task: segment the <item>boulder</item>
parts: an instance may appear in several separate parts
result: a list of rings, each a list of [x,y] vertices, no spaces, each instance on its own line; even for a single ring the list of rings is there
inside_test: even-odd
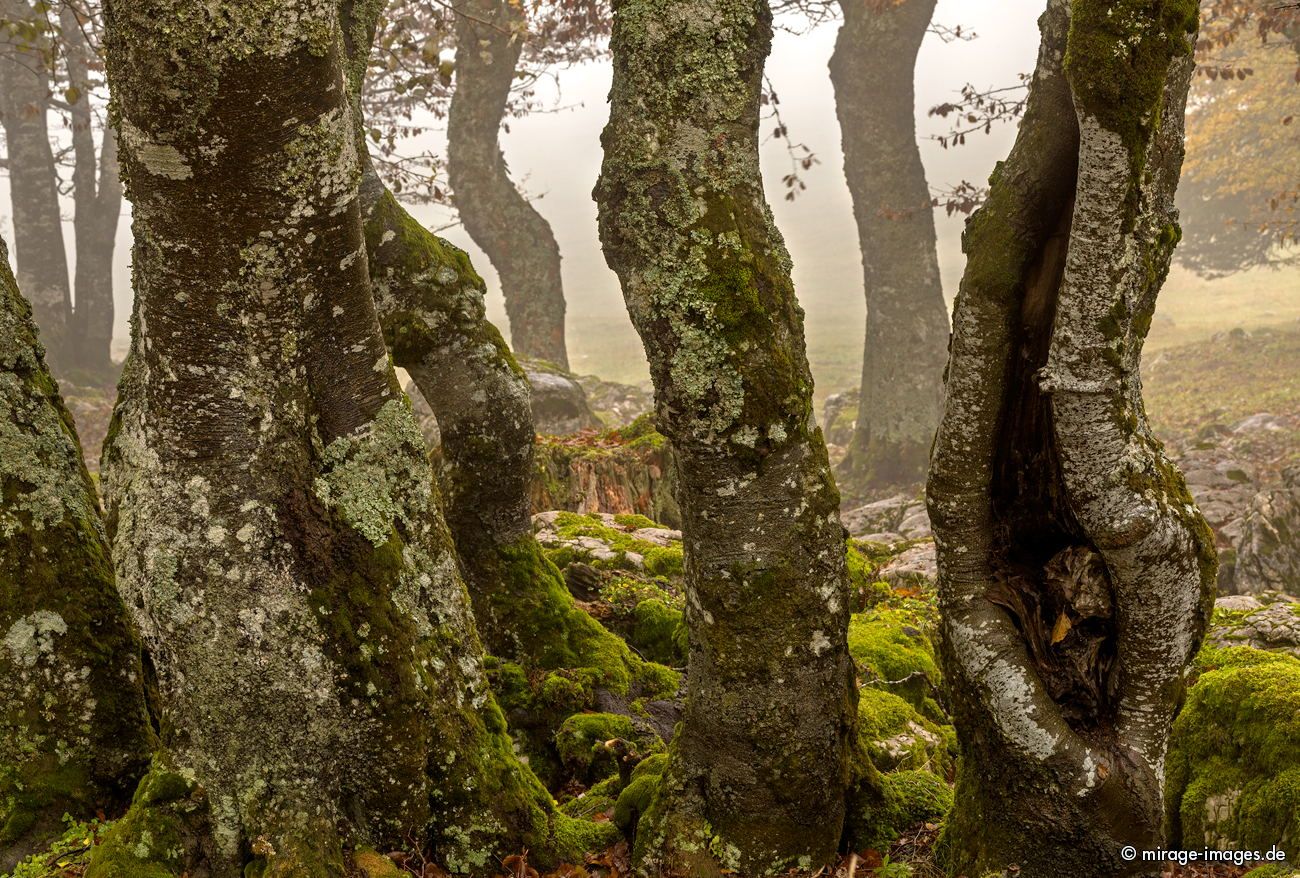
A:
[[[604,426],[592,409],[582,385],[573,375],[546,361],[520,357],[519,362],[524,370],[531,387],[531,404],[536,432],[543,435],[564,435]]]
[[[1237,594],[1255,594],[1269,590],[1300,594],[1300,467],[1291,467],[1284,472],[1282,485],[1274,489],[1262,491],[1255,496],[1242,522],[1239,539],[1236,547],[1232,589]]]

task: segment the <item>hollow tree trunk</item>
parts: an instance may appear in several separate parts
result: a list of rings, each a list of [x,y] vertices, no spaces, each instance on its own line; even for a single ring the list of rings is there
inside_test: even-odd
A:
[[[916,57],[934,11],[936,0],[841,0],[844,19],[829,66],[842,135],[845,170],[858,230],[868,307],[859,412],[851,445],[838,473],[841,489],[850,494],[864,494],[882,487],[922,481],[941,411],[949,326],[937,258],[935,229],[930,194],[916,137],[914,79]]]
[[[466,254],[418,224],[386,189],[364,153],[361,197],[372,286],[380,320],[395,363],[407,370],[434,411],[441,436],[441,484],[446,494],[446,515],[471,596],[480,633],[491,655],[522,665],[531,679],[537,671],[582,670],[589,685],[586,700],[561,706],[566,714],[595,707],[596,688],[621,697],[670,697],[673,693],[658,690],[671,675],[652,671],[618,638],[576,605],[558,569],[545,558],[533,534],[529,493],[534,470],[534,431],[527,378],[485,313],[485,287]],[[358,99],[369,42],[349,46],[356,69],[350,83]],[[530,718],[549,747],[560,718],[534,709]],[[374,17],[357,21],[358,33],[371,33]],[[358,149],[365,150],[365,126],[358,125]]]
[[[558,245],[548,222],[517,189],[510,176],[498,139],[526,33],[524,5],[513,0],[457,0],[455,23],[456,44],[455,87],[448,118],[448,174],[458,212],[466,229],[497,269],[505,301],[514,351],[544,360],[569,369],[565,336],[565,308]]]
[[[988,203],[971,219],[964,241],[969,260],[958,300],[945,410],[932,465],[928,496],[939,552],[942,649],[964,755],[946,841],[953,873],[981,874],[1017,863],[1024,877],[1149,875],[1153,867],[1124,860],[1121,847],[1160,848],[1163,763],[1168,732],[1180,700],[1182,678],[1204,632],[1214,592],[1215,558],[1211,537],[1182,480],[1147,426],[1138,371],[1141,348],[1178,234],[1173,198],[1182,161],[1183,111],[1192,65],[1190,50],[1197,12],[1193,0],[1166,0],[1161,4],[1052,0],[1042,21],[1043,39],[1027,112],[1011,154],[994,174]]]
[[[550,797],[517,761],[482,671],[482,653],[417,426],[390,367],[371,295],[358,193],[360,170],[346,89],[338,3],[128,0],[107,9],[107,55],[127,186],[134,208],[136,298],[133,335],[105,465],[119,585],[156,665],[164,747],[126,816],[96,851],[88,878],[141,874],[342,877],[347,847],[425,845],[454,872],[481,872],[508,848],[526,845],[543,855],[587,842],[552,813]]]
[[[112,376],[111,346],[114,315],[113,286],[113,257],[123,195],[118,174],[116,138],[111,128],[106,128],[97,156],[92,124],[89,69],[91,51],[75,10],[65,5],[59,14],[70,86],[77,92],[70,109],[74,168],[72,176],[76,262],[74,281],[75,304],[69,335],[68,361],[92,377],[106,379]]]
[[[756,0],[622,0],[614,5],[612,115],[602,137],[605,159],[596,189],[602,242],[648,354],[655,386],[658,423],[678,452],[687,570],[687,616],[690,633],[687,706],[658,800],[642,820],[636,846],[646,862],[694,875],[717,874],[720,866],[755,875],[827,861],[835,852],[841,831],[856,694],[846,643],[847,599],[838,497],[811,404],[812,383],[805,355],[802,319],[791,282],[789,257],[764,200],[756,145],[760,81],[771,38],[771,10]]]
[[[15,270],[20,288],[31,305],[49,361],[57,373],[65,364],[65,338],[72,305],[68,267],[64,248],[54,159],[46,117],[51,87],[47,67],[48,37],[34,37],[0,28],[0,121],[5,129],[14,233]],[[0,21],[16,22],[26,28],[36,25],[37,13],[26,0],[0,0]]]
[[[44,361],[28,305],[19,294],[0,241],[0,731],[0,872],[8,873],[17,862],[64,832],[63,814],[89,820],[98,809],[115,817],[123,810],[152,750],[152,734],[145,711],[139,645],[114,586],[110,555],[93,486],[86,471],[74,427]]]

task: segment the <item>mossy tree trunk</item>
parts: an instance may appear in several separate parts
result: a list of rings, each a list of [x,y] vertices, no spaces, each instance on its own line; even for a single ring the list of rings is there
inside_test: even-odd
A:
[[[980,874],[1018,864],[1024,877],[1151,875],[1153,866],[1124,861],[1121,847],[1160,848],[1162,777],[1169,728],[1181,698],[1183,676],[1202,637],[1215,590],[1213,541],[1179,474],[1147,427],[1138,368],[1142,346],[1178,234],[1173,200],[1182,160],[1183,117],[1197,12],[1194,0],[1106,3],[1095,0],[1051,0],[1041,22],[1043,39],[1026,115],[1012,153],[993,175],[988,203],[970,220],[964,242],[969,261],[959,294],[944,416],[932,464],[928,498],[939,552],[942,648],[963,754],[956,803],[944,840],[953,873]]]
[[[51,49],[48,35],[41,30],[45,18],[26,0],[0,0],[0,120],[5,132],[14,230],[15,269],[18,283],[31,305],[48,356],[56,371],[62,370],[72,302],[68,267],[64,246],[54,157],[46,118],[50,99],[49,53]]]
[[[524,5],[516,0],[458,0],[455,4],[455,86],[448,117],[448,175],[459,214],[467,231],[488,256],[499,275],[509,321],[512,347],[522,355],[538,358],[568,369],[560,250],[548,222],[518,190],[512,180],[498,139],[527,31]]]
[[[647,867],[706,876],[730,867],[750,876],[823,864],[833,856],[840,838],[857,696],[846,641],[848,607],[838,499],[820,432],[814,424],[800,310],[791,283],[789,258],[764,199],[759,169],[757,133],[761,74],[771,41],[771,12],[762,0],[621,0],[614,5],[612,114],[602,139],[606,157],[596,189],[602,242],[650,360],[659,425],[678,453],[687,571],[687,616],[690,632],[687,704],[661,794],[638,829],[637,850]]]
[[[446,516],[469,588],[480,633],[491,655],[523,666],[530,678],[538,671],[579,671],[589,685],[584,699],[556,707],[566,712],[593,707],[597,687],[618,696],[671,696],[674,692],[646,689],[664,684],[664,672],[644,674],[645,665],[623,642],[576,605],[556,567],[546,559],[533,535],[529,494],[535,463],[535,436],[527,380],[496,328],[485,318],[485,285],[472,267],[468,255],[422,227],[393,197],[363,154],[364,173],[361,192],[369,266],[379,318],[395,363],[407,370],[434,411],[441,436],[441,484],[446,494]],[[377,8],[354,8],[349,53],[353,67],[350,85],[358,99]],[[532,718],[548,746],[561,717],[534,710]],[[365,129],[358,125],[358,146],[364,150]]]
[[[75,214],[74,221],[76,264],[73,286],[76,307],[72,314],[68,356],[70,363],[90,377],[105,378],[113,373],[110,353],[115,310],[113,298],[113,259],[122,203],[122,190],[118,172],[116,138],[111,128],[106,128],[97,151],[93,129],[90,70],[92,53],[76,11],[69,4],[60,10],[60,26],[70,86],[76,93],[69,110],[74,164],[72,179]]]
[[[83,462],[75,428],[45,363],[29,307],[20,295],[8,266],[6,246],[0,241],[0,733],[0,872],[8,873],[15,863],[61,834],[63,814],[87,820],[99,810],[116,817],[123,810],[148,761],[153,737],[146,714],[139,645],[114,585],[110,555],[94,489]]]
[[[392,372],[372,300],[358,190],[362,172],[347,89],[339,3],[169,0],[121,0],[108,7],[108,66],[126,183],[135,217],[133,337],[104,467],[120,589],[139,624],[157,672],[164,746],[127,815],[96,850],[89,875],[342,876],[351,845],[424,846],[455,872],[483,872],[505,851],[527,844],[546,859],[562,844],[581,844],[533,776],[518,764],[482,671],[482,653],[418,428]]]
[[[914,70],[917,54],[931,20],[936,0],[841,0],[844,18],[829,65],[843,145],[845,172],[854,207],[864,273],[867,315],[859,414],[850,447],[838,473],[842,491],[861,496],[881,487],[914,484],[923,479],[942,406],[942,385],[949,329],[936,251],[936,237],[930,194],[915,132]]]

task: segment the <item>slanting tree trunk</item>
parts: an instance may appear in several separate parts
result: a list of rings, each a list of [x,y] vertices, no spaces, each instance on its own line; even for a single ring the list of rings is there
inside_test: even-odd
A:
[[[1011,155],[994,174],[988,203],[971,219],[964,241],[969,261],[958,298],[946,408],[931,469],[929,500],[939,553],[943,657],[953,697],[964,762],[945,841],[953,874],[982,874],[1018,863],[1023,877],[1152,875],[1154,866],[1125,861],[1121,847],[1161,847],[1161,791],[1167,734],[1181,697],[1182,677],[1203,635],[1215,588],[1213,541],[1180,476],[1148,429],[1138,369],[1142,345],[1178,234],[1173,199],[1182,160],[1183,115],[1197,12],[1194,0],[1113,3],[1094,0],[1052,0],[1042,21],[1043,39],[1027,112]]]
[[[848,610],[838,499],[822,437],[814,422],[802,323],[790,276],[790,261],[762,194],[757,139],[760,81],[771,38],[771,12],[763,0],[622,0],[614,5],[612,113],[602,139],[605,157],[596,192],[604,253],[615,272],[651,363],[659,425],[678,453],[687,571],[689,646],[688,701],[659,800],[642,820],[636,847],[648,861],[693,875],[717,874],[720,866],[757,876],[798,864],[818,866],[834,855],[841,831],[857,690],[845,641]]]
[[[942,406],[942,385],[949,329],[938,264],[931,198],[915,132],[914,67],[937,0],[841,0],[844,19],[829,65],[842,137],[845,173],[853,202],[864,271],[867,314],[859,413],[851,445],[838,473],[842,491],[859,496],[886,486],[917,483],[923,479]]]
[[[0,241],[0,837],[0,871],[7,874],[17,862],[62,833],[64,813],[87,820],[99,810],[116,817],[125,806],[152,750],[152,734],[145,711],[139,646],[115,587],[110,556],[93,486],[83,463],[75,429],[46,367],[29,307],[19,294]]]
[[[89,72],[91,50],[83,30],[88,24],[80,21],[73,7],[67,4],[60,12],[60,23],[70,86],[72,90],[70,115],[74,166],[72,174],[76,263],[74,282],[75,308],[71,317],[68,358],[72,365],[84,371],[87,377],[112,378],[112,364],[110,353],[114,316],[113,285],[113,259],[123,193],[118,175],[116,138],[111,128],[106,129],[97,156],[90,100],[91,86]]]
[[[364,841],[384,848],[426,844],[452,872],[483,872],[506,850],[524,844],[546,856],[590,841],[554,814],[549,796],[517,761],[482,670],[482,653],[420,433],[392,372],[372,301],[358,192],[361,173],[345,79],[338,2],[138,0],[108,7],[107,54],[126,184],[134,209],[136,291],[133,336],[105,466],[119,587],[137,618],[157,671],[164,748],[126,816],[95,853],[88,878],[143,874],[342,877],[346,849]]]
[[[524,5],[516,0],[456,0],[456,27],[455,87],[448,118],[448,175],[459,214],[468,233],[487,255],[500,276],[514,351],[569,368],[565,336],[565,310],[559,248],[549,224],[519,191],[511,179],[498,139],[526,34]]]
[[[14,232],[15,270],[20,287],[31,305],[47,355],[56,372],[63,368],[65,360],[65,337],[71,312],[71,294],[67,261],[64,246],[54,157],[49,137],[47,114],[50,93],[48,65],[49,39],[38,28],[38,14],[26,0],[0,0],[0,31],[0,123],[5,128]]]
[[[585,691],[579,700],[553,705],[562,715],[535,708],[528,717],[546,747],[553,745],[555,726],[571,712],[594,708],[600,690],[630,701],[634,697],[672,697],[676,676],[664,669],[649,669],[620,639],[576,605],[558,569],[545,558],[532,532],[530,501],[535,436],[527,380],[496,328],[485,318],[485,287],[466,254],[419,225],[384,186],[367,156],[359,100],[370,43],[363,37],[349,42],[355,111],[358,115],[358,145],[364,170],[361,193],[372,287],[383,331],[396,365],[406,368],[435,413],[441,437],[441,484],[446,494],[446,515],[467,582],[480,632],[492,656],[522,665],[528,678],[539,679],[538,671],[578,672]],[[368,9],[345,32],[372,35],[378,9]]]

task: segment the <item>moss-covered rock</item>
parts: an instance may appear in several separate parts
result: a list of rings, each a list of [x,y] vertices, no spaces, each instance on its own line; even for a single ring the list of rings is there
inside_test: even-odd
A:
[[[953,806],[953,790],[941,777],[928,770],[905,770],[880,776],[881,790],[879,796],[872,796],[869,801],[852,802],[846,819],[846,836],[852,848],[858,850],[868,849],[885,850],[904,831],[923,822],[940,822]]]
[[[849,628],[849,650],[859,670],[860,679],[864,686],[898,695],[933,722],[946,722],[946,716],[940,704],[942,680],[931,635],[936,619],[936,610],[931,602],[891,594],[887,602],[852,616]]]
[[[558,509],[582,512],[635,513],[675,527],[681,524],[681,512],[676,499],[676,471],[668,441],[653,429],[653,421],[643,417],[629,426],[596,434],[584,434],[577,437],[538,437],[535,466],[530,486],[530,502],[535,513]]]
[[[919,713],[910,703],[893,693],[868,687],[861,690],[859,704],[859,739],[875,766],[884,771],[907,769],[926,769],[946,778],[952,770],[956,752],[956,737],[952,726],[936,724]]]
[[[1276,843],[1293,860],[1300,855],[1300,659],[1243,647],[1205,649],[1197,662],[1202,674],[1190,691],[1184,709],[1174,725],[1167,768],[1166,813],[1172,843],[1188,848],[1211,847],[1268,850]]]
[[[633,771],[629,782],[618,795],[614,812],[614,823],[631,837],[635,838],[637,826],[641,817],[649,810],[661,786],[663,777],[668,765],[668,754],[655,754],[642,761]]]
[[[624,715],[605,713],[584,713],[571,716],[562,723],[556,734],[556,745],[560,758],[570,776],[584,782],[589,783],[618,773],[621,748],[612,746],[615,741],[626,742],[623,746],[642,756],[664,749],[663,741],[654,731]]]

